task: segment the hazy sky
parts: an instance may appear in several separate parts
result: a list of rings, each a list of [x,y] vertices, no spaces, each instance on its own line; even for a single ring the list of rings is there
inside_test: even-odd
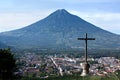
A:
[[[102,28],[103,29],[110,31],[117,34],[120,34],[120,0],[0,0],[0,32],[7,31],[24,27],[30,24],[42,19],[47,16],[51,13],[58,9],[65,9],[71,13],[77,15],[83,19],[89,22],[90,22],[95,25]]]

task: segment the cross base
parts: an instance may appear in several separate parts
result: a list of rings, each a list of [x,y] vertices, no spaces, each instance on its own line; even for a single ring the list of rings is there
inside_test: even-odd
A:
[[[89,74],[89,70],[90,66],[88,63],[82,63],[81,65],[83,69],[81,76],[87,76]]]

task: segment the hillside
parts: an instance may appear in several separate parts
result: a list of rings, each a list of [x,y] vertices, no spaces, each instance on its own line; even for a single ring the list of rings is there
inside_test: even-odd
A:
[[[28,79],[30,80],[34,80],[32,79],[39,80],[119,80],[119,77],[115,75],[110,75],[105,77],[95,76],[89,76],[83,77],[76,75],[78,76],[72,75],[68,75],[70,76],[66,76],[60,77],[61,76],[57,77],[52,77],[40,79],[38,78],[32,78],[32,77]],[[21,80],[27,80],[28,78],[27,76],[26,78],[22,78]]]
[[[90,41],[89,44],[89,48],[99,48],[120,49],[120,36],[112,33],[108,31],[102,29],[84,20],[77,16],[70,13],[63,9],[61,9],[54,12],[47,17],[37,22],[20,29],[15,30],[6,32],[0,33],[0,41],[7,45],[20,49],[29,49],[33,48],[46,49],[66,49],[83,48],[84,46],[84,42],[82,41],[78,41],[77,38],[80,37],[85,37],[85,33],[89,33],[87,34],[89,35],[87,36],[96,38],[96,40],[94,41]]]

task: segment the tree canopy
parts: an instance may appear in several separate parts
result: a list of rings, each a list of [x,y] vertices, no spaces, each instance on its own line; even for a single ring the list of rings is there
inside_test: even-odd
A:
[[[0,49],[0,79],[5,80],[12,80],[14,75],[14,71],[15,72],[17,68],[16,67],[16,61],[13,54],[11,53],[10,49]]]

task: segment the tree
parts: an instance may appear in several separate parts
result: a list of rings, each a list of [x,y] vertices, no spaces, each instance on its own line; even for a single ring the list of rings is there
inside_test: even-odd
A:
[[[16,71],[17,70],[16,65],[16,61],[13,54],[11,53],[10,49],[0,49],[0,79],[5,80],[13,80],[15,70]]]

